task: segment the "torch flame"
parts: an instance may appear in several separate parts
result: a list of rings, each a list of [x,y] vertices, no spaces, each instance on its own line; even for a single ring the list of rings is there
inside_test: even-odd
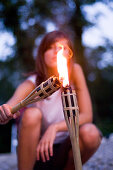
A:
[[[63,87],[67,87],[65,86],[69,85],[68,70],[67,64],[67,60],[65,56],[63,54],[63,49],[64,51],[63,45],[59,45],[61,46],[61,50],[58,51],[57,56],[57,67],[59,75],[59,80],[63,82]]]

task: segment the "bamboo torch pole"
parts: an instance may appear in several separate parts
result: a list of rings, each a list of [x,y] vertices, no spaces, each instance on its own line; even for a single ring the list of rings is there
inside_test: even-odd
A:
[[[63,107],[64,115],[68,129],[71,141],[73,154],[75,169],[78,170],[82,170],[82,166],[80,153],[79,144],[79,110],[77,102],[75,90],[72,90],[70,86],[66,86],[68,87],[63,88],[61,95]]]

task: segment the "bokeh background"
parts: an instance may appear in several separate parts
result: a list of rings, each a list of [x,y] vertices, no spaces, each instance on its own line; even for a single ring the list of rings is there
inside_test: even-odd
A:
[[[34,70],[34,63],[39,43],[44,34],[50,31],[57,30],[59,29],[66,32],[70,37],[73,41],[76,55],[76,59],[78,63],[82,66],[86,79],[88,87],[90,92],[93,105],[94,117],[94,123],[99,127],[103,134],[105,136],[109,137],[110,134],[113,133],[113,1],[107,0],[54,0],[50,1],[44,0],[0,0],[0,105],[6,102],[12,95],[16,88],[25,78],[23,74]],[[11,152],[11,138],[12,126],[15,122],[12,120],[6,125],[0,125],[0,153]]]

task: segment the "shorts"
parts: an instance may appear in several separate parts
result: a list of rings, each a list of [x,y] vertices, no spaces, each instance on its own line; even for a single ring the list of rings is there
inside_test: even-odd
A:
[[[63,143],[59,144],[54,144],[53,149],[53,155],[54,153],[53,157],[50,157],[50,160],[45,162],[43,162],[40,160],[41,161],[36,161],[35,166],[34,164],[34,169],[32,170],[62,170],[66,167],[65,166],[68,159],[68,154],[71,148],[72,148],[71,145],[70,137],[67,137],[67,138]],[[99,132],[100,136],[101,140],[102,139],[102,135],[103,136],[101,131],[97,128]]]
[[[58,144],[54,144],[53,147],[53,155],[54,156],[50,157],[50,160],[45,162],[43,162],[40,160],[35,162],[34,169],[32,170],[63,170],[66,164],[68,157],[68,153],[71,148],[71,146],[70,137],[67,137],[63,143]]]

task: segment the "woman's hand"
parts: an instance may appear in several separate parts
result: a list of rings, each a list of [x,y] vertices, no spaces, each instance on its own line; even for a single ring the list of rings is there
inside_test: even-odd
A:
[[[45,161],[50,159],[48,158],[51,156],[53,156],[53,143],[55,139],[56,135],[56,127],[53,123],[53,125],[50,125],[42,137],[38,144],[37,149],[37,159],[38,161],[41,157],[42,159],[42,161],[45,162]]]
[[[16,119],[20,114],[20,112],[18,112],[14,114],[12,114],[10,110],[11,110],[11,108],[8,104],[4,104],[0,106],[0,124],[5,124],[9,122],[9,120],[13,119],[12,118]]]

